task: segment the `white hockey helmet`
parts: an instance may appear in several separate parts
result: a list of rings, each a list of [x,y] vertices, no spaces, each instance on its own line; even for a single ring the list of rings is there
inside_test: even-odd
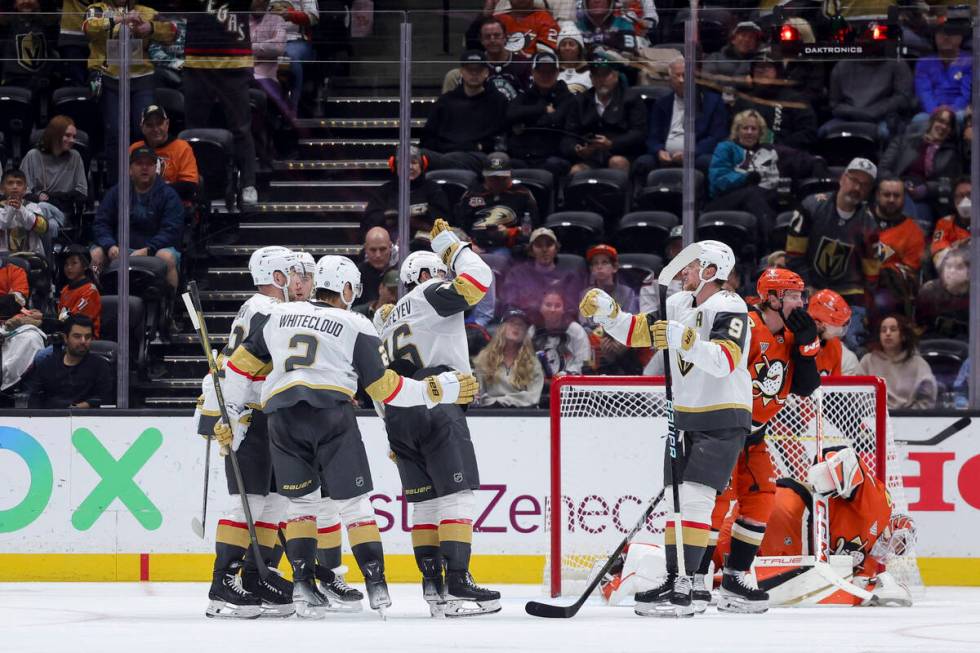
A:
[[[417,251],[410,254],[403,262],[400,269],[400,278],[403,283],[407,285],[413,285],[419,283],[419,278],[422,271],[427,270],[434,277],[441,273],[443,277],[447,274],[448,270],[447,266],[443,263],[438,255],[433,252],[427,251]]]
[[[700,282],[698,288],[698,292],[704,284],[711,281],[727,281],[736,263],[736,258],[731,248],[723,242],[712,240],[702,240],[697,243],[701,248],[699,275]],[[715,273],[710,276],[705,276],[705,270],[712,265],[716,267]]]
[[[303,267],[303,274],[313,274],[316,266],[313,256],[307,252],[294,252],[295,255],[299,262]]]
[[[316,265],[314,273],[314,290],[323,289],[337,292],[348,308],[361,294],[362,288],[360,271],[354,263],[346,257],[334,255],[327,255],[320,258]],[[351,285],[353,295],[350,303],[346,302],[343,291],[347,284]]]
[[[253,284],[257,286],[271,284],[275,285],[274,272],[278,271],[283,273],[288,278],[290,270],[297,265],[295,254],[287,248],[282,246],[269,246],[255,250],[250,257],[248,267],[253,279]]]

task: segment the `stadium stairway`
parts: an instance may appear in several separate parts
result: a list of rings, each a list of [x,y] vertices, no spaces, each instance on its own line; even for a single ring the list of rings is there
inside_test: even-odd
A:
[[[206,264],[197,266],[193,276],[197,279],[213,348],[221,350],[227,343],[230,326],[240,306],[253,292],[247,265],[249,254],[260,246],[282,245],[311,253],[316,258],[330,253],[359,258],[361,246],[360,218],[371,193],[391,177],[387,160],[394,153],[399,135],[397,81],[372,80],[370,87],[352,79],[332,81],[335,95],[328,100],[324,118],[301,119],[299,127],[303,130],[294,159],[272,161],[272,169],[259,174],[259,206],[247,213],[225,213],[217,206],[206,247]],[[157,408],[193,408],[207,366],[197,338],[183,314],[183,306],[176,306],[178,333],[171,334],[169,342],[155,341],[150,345],[151,377],[135,384],[134,403]],[[412,103],[412,136],[415,141],[439,89],[427,83],[421,90],[417,83]]]

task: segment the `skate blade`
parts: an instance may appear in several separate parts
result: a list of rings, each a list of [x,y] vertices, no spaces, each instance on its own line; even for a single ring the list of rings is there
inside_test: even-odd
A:
[[[262,606],[241,606],[232,604],[217,600],[211,600],[206,611],[206,617],[213,618],[223,618],[254,619],[261,616],[262,610]]]
[[[346,613],[348,614],[359,613],[363,611],[363,607],[360,601],[356,602],[347,602],[328,597],[328,603],[326,607],[326,611],[333,613]]]
[[[459,618],[494,614],[502,610],[499,600],[492,600],[479,602],[463,599],[448,599],[445,601],[444,616],[447,618]]]
[[[318,620],[326,618],[327,609],[326,605],[311,605],[305,602],[295,602],[295,613],[297,617],[304,619]]]
[[[693,601],[692,603],[694,607],[696,614],[701,614],[705,613],[709,603],[708,601]]]
[[[911,607],[913,604],[910,599],[886,598],[881,598],[876,596],[867,604],[872,607]]]
[[[263,603],[260,617],[265,618],[287,618],[295,614],[296,610],[295,605],[291,603],[287,604],[279,604]]]
[[[755,602],[747,601],[739,597],[735,597],[723,594],[719,594],[716,607],[719,612],[750,614],[758,614],[765,613],[769,607],[768,602]]]
[[[668,603],[637,603],[634,608],[634,612],[639,616],[645,617],[668,618],[688,618],[694,616],[696,609],[693,604],[688,606],[681,606]]]
[[[436,599],[432,600],[426,599],[430,610],[430,616],[434,618],[445,618],[446,612],[445,602],[440,599]]]

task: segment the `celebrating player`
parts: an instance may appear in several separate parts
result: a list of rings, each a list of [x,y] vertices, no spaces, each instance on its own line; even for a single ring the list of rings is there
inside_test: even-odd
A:
[[[667,299],[666,320],[654,321],[648,314],[632,315],[621,311],[615,301],[601,289],[588,290],[580,305],[581,314],[598,322],[612,337],[628,346],[666,348],[671,352],[672,366],[678,373],[672,376],[676,428],[683,431],[682,479],[678,479],[685,576],[680,576],[674,522],[668,521],[665,532],[667,577],[659,587],[636,595],[636,613],[645,616],[693,616],[695,609],[692,603],[693,572],[699,568],[710,534],[710,518],[716,495],[727,486],[739,454],[750,431],[752,416],[752,385],[744,354],[751,343],[746,304],[738,295],[722,288],[736,262],[730,246],[711,240],[699,242],[700,257],[681,272],[683,290]],[[670,483],[670,465],[665,463],[665,482]]]
[[[469,570],[472,536],[472,522],[477,512],[473,490],[480,486],[477,462],[462,407],[448,404],[430,408],[389,408],[385,410],[386,428],[407,501],[413,504],[412,541],[416,560],[423,577],[423,595],[433,615],[468,616],[498,612],[500,593],[475,585]],[[470,367],[463,313],[481,300],[494,279],[491,270],[483,260],[456,237],[444,220],[437,219],[432,231],[432,246],[436,253],[414,252],[405,259],[399,274],[409,290],[390,311],[385,309],[381,332],[394,367],[409,371],[417,377],[452,370],[469,373]],[[448,269],[453,273],[452,281],[444,281]]]
[[[314,301],[276,304],[267,317],[257,320],[245,341],[230,355],[223,390],[232,425],[244,410],[250,381],[266,372],[267,377],[262,387],[261,405],[268,416],[272,461],[279,493],[288,498],[285,549],[293,570],[293,602],[300,617],[323,618],[329,603],[314,582],[317,541],[317,515],[321,502],[321,492],[338,503],[341,512],[359,513],[373,521],[373,511],[367,497],[373,486],[368,463],[351,402],[360,381],[371,398],[386,405],[405,406],[471,402],[478,388],[473,376],[450,371],[417,382],[385,369],[386,355],[369,320],[348,310],[360,292],[360,275],[354,263],[341,256],[325,256],[318,261],[314,275]],[[356,539],[351,528],[352,546],[367,542],[365,557],[371,557],[368,567],[367,590],[373,607],[382,608],[387,598],[380,541]],[[228,426],[220,422],[215,429],[217,437],[227,437]]]
[[[717,497],[711,517],[711,533],[708,546],[695,578],[694,599],[698,611],[703,611],[710,600],[710,593],[704,584],[720,529],[733,501],[739,504],[739,517],[732,526],[730,551],[724,568],[717,606],[719,611],[759,613],[768,610],[768,594],[757,587],[750,570],[772,510],[776,474],[765,439],[768,422],[782,409],[788,392],[807,397],[821,384],[814,359],[820,349],[816,324],[804,308],[804,281],[795,273],[786,269],[768,268],[759,278],[756,289],[762,301],[749,312],[748,320],[752,335],[747,367],[752,378],[752,432],[738,456],[734,474],[728,487]]]
[[[216,534],[216,557],[206,616],[249,618],[260,616],[288,616],[293,613],[291,583],[272,573],[264,581],[258,574],[248,549],[249,535],[230,461],[226,458],[225,471],[232,502],[218,523]],[[237,452],[250,510],[256,517],[256,531],[265,563],[274,567],[278,525],[285,512],[286,500],[272,490],[272,472],[266,416],[251,409],[257,406],[264,375],[253,376],[247,396],[242,403],[250,408],[242,411],[231,444]],[[257,249],[250,257],[249,268],[257,292],[243,304],[233,322],[227,345],[218,361],[225,375],[227,358],[250,333],[259,319],[267,315],[272,308],[287,299],[287,288],[303,275],[303,267],[295,255],[285,247],[274,246]],[[220,416],[212,379],[209,374],[202,382],[202,395],[198,402],[197,429],[200,434],[210,437]],[[236,582],[238,570],[244,566],[240,585]]]

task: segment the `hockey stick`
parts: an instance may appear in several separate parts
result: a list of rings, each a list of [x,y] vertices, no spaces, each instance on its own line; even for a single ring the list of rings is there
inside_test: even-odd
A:
[[[671,483],[674,535],[678,575],[687,576],[684,555],[682,524],[679,493],[680,461],[678,453],[678,432],[675,424],[674,415],[670,351],[669,347],[663,349],[666,410],[668,433],[668,448],[670,459]],[[703,250],[696,242],[684,248],[661,272],[658,278],[660,320],[667,320],[667,288],[676,276],[685,268],[701,256]]]
[[[568,606],[560,606],[533,601],[526,602],[525,609],[528,615],[539,617],[548,618],[570,618],[575,616],[595,589],[616,563],[626,546],[644,525],[663,498],[665,491],[665,487],[649,502],[646,509],[641,517],[627,534],[575,603]]]
[[[949,426],[945,428],[935,435],[928,439],[919,441],[903,439],[896,439],[896,443],[908,445],[925,446],[934,446],[938,444],[966,428],[972,423],[971,417],[962,417]]]
[[[205,539],[205,529],[207,509],[209,485],[211,437],[206,437],[205,469],[201,515],[200,520],[196,516],[191,519],[191,528],[195,535],[202,539]]]
[[[821,496],[814,491],[812,495],[813,519],[813,531],[812,535],[815,559],[816,563],[829,565],[830,534],[829,529],[829,503],[826,497]],[[810,395],[813,401],[816,425],[815,426],[815,437],[816,459],[817,463],[824,462],[823,440],[822,389],[818,388]]]
[[[202,310],[196,282],[192,281],[188,283],[188,292],[181,295],[201,344],[207,361],[222,419],[226,424],[231,425],[220,384],[219,370],[211,347],[208,333]],[[222,446],[221,453],[230,457],[234,475],[245,518],[257,570],[261,578],[265,579],[270,572],[261,553],[253,519],[245,490],[245,485],[235,451],[231,447]],[[208,498],[205,493],[205,503]]]

